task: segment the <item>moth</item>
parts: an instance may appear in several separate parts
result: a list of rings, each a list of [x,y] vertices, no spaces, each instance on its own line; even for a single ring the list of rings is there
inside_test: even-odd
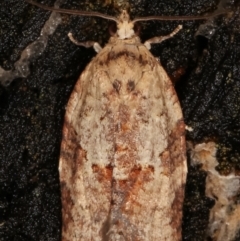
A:
[[[152,43],[159,43],[174,36],[181,28],[180,26],[167,36],[153,38],[142,44],[139,37],[134,31],[134,24],[139,21],[158,20],[181,20],[204,19],[210,16],[198,17],[141,17],[131,21],[128,12],[124,9],[118,18],[95,12],[87,12],[64,9],[55,9],[28,0],[27,2],[49,11],[104,18],[116,22],[117,30],[103,49],[97,42],[87,42],[79,43],[69,34],[70,40],[79,45],[87,47],[93,46],[98,53],[88,65],[79,78],[70,97],[66,110],[63,132],[59,165],[59,171],[61,187],[62,213],[62,241],[174,241],[181,241],[182,209],[187,170],[186,159],[185,134],[185,126],[179,101],[172,83],[164,69],[149,51]]]

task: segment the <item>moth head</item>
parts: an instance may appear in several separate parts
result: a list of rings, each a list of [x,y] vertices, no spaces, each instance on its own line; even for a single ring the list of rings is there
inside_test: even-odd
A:
[[[133,37],[135,35],[134,28],[134,24],[130,19],[130,17],[127,11],[123,9],[118,19],[117,24],[117,37],[120,39],[127,39]]]

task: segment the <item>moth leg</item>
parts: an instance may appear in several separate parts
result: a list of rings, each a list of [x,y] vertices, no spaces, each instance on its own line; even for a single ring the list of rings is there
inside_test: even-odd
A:
[[[158,44],[165,40],[170,38],[174,36],[176,34],[182,29],[182,25],[178,25],[178,27],[174,30],[173,31],[173,32],[165,36],[162,36],[154,37],[144,42],[144,44],[147,48],[149,51],[151,48],[151,44]]]
[[[185,125],[185,130],[190,131],[188,132],[192,132],[194,130],[191,126]]]
[[[75,39],[74,38],[72,35],[72,33],[68,33],[68,36],[71,41],[75,44],[79,46],[84,46],[82,47],[88,48],[93,47],[94,49],[97,53],[101,51],[100,50],[103,48],[99,45],[99,43],[92,41],[79,42]]]

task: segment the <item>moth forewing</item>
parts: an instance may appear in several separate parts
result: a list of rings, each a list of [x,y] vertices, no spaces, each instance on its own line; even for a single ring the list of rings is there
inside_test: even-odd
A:
[[[110,240],[177,240],[181,240],[181,226],[182,206],[186,173],[184,127],[180,106],[173,87],[165,71],[148,51],[145,46],[140,44],[136,45],[128,44],[126,40],[121,43],[110,42],[92,61],[80,77],[68,103],[65,120],[60,162],[60,177],[62,185],[63,220],[63,240],[104,240],[105,235]]]

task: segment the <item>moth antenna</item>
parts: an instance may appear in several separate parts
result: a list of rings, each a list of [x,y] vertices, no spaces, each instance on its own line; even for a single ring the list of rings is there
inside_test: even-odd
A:
[[[61,13],[76,15],[83,16],[92,16],[97,17],[114,21],[117,23],[119,23],[118,22],[117,18],[97,12],[89,11],[91,12],[75,10],[71,9],[59,9],[52,7],[46,6],[42,4],[40,4],[31,0],[24,0],[28,3],[36,6],[40,8],[45,10],[50,11]]]
[[[149,21],[154,20],[169,21],[178,20],[182,21],[191,20],[202,20],[215,17],[221,15],[228,13],[230,12],[226,10],[223,10],[215,13],[214,13],[203,16],[154,16],[138,17],[136,18],[131,22],[135,23],[141,21]]]

